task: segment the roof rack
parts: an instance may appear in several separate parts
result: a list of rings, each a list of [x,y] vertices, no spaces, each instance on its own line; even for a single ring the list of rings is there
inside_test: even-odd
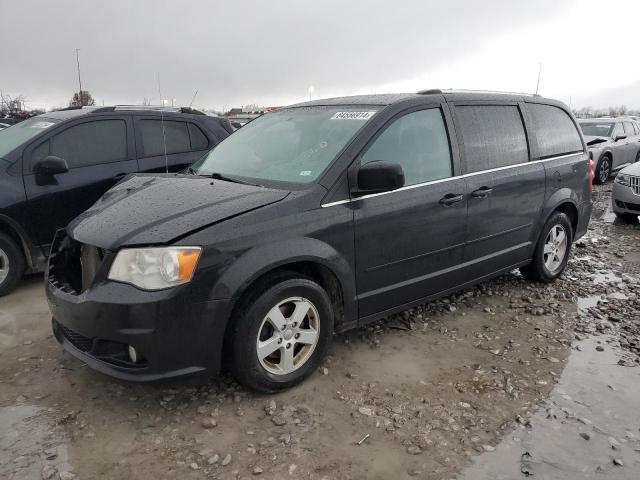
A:
[[[536,94],[517,92],[501,91],[485,90],[463,89],[447,89],[443,90],[437,89],[432,89],[428,90],[423,90],[416,92],[419,94],[430,94],[437,93],[441,94],[458,93],[479,93],[490,94],[507,95],[528,96],[535,97],[540,95]]]
[[[117,106],[104,107],[100,107],[92,111],[92,113],[101,113],[119,111],[151,111],[193,114],[200,115],[206,115],[205,113],[189,107],[166,107],[160,106],[138,105],[115,105]]]

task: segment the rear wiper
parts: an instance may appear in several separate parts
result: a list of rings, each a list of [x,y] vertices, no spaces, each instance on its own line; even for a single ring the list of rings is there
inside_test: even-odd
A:
[[[232,182],[235,183],[247,185],[257,186],[261,186],[261,185],[249,182],[232,177],[227,176],[223,174],[216,172],[215,172],[210,175],[210,178],[215,179]]]

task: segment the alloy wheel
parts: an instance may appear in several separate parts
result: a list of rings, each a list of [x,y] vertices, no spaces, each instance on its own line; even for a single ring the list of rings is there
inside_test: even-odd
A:
[[[7,254],[4,250],[0,248],[0,285],[5,281],[9,274],[10,263],[9,262],[9,258]]]
[[[318,343],[320,330],[320,321],[318,311],[311,301],[301,297],[291,297],[280,302],[271,309],[264,318],[258,331],[258,337],[256,341],[256,352],[261,365],[269,372],[276,375],[286,375],[298,370],[312,355]]]
[[[599,178],[601,183],[604,183],[609,177],[611,168],[610,165],[608,158],[604,158],[601,163],[599,171]]]
[[[567,253],[568,248],[568,240],[566,232],[563,226],[559,225],[554,225],[549,232],[545,241],[543,255],[545,267],[551,274],[555,274],[561,267]]]

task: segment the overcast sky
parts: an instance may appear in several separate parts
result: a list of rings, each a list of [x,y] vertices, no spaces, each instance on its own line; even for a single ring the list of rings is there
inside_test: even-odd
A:
[[[640,109],[640,0],[569,0],[440,0],[312,0],[163,1],[159,0],[0,0],[0,89],[12,95],[25,94],[31,107],[64,106],[78,88],[75,49],[79,47],[83,88],[91,91],[98,104],[141,103],[145,97],[159,104],[157,77],[159,71],[163,96],[186,106],[197,89],[196,107],[221,108],[255,103],[268,106],[282,105],[307,99],[309,86],[314,85],[313,98],[375,92],[414,91],[424,88],[463,88],[534,92],[539,62],[543,62],[539,93],[571,103],[575,107],[621,104]]]

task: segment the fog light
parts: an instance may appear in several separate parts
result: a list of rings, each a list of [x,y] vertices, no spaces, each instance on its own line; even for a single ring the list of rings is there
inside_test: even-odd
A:
[[[136,350],[133,346],[129,345],[128,348],[128,354],[130,359],[133,364],[137,363],[138,357],[137,351]]]

